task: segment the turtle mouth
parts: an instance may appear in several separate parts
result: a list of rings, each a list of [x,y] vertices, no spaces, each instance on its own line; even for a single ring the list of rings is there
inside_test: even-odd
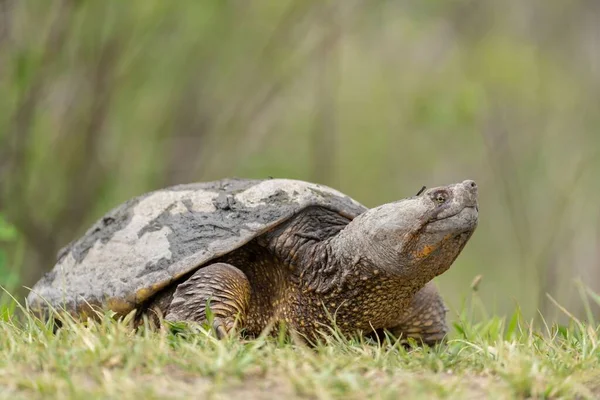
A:
[[[464,213],[464,212],[471,213],[475,213],[476,217],[478,213],[478,205],[475,205],[471,206],[467,205],[462,208],[455,213],[448,215],[446,215],[440,218],[436,217],[432,218],[431,222],[441,221],[449,219],[457,216]]]
[[[473,205],[464,207],[454,214],[448,215],[438,219],[434,219],[427,224],[426,230],[430,232],[438,232],[443,231],[455,233],[456,235],[474,230],[478,223],[478,205]]]

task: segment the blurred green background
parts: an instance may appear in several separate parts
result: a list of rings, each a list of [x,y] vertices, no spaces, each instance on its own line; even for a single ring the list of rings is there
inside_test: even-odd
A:
[[[578,280],[600,292],[600,133],[600,2],[594,0],[548,1],[401,0],[397,1],[236,0],[171,1],[153,0],[0,0],[0,284],[19,296],[54,264],[56,251],[81,234],[108,209],[133,196],[168,185],[233,176],[264,178],[268,176],[304,179],[336,187],[369,207],[414,194],[423,185],[430,187],[473,178],[480,186],[480,227],[451,270],[436,280],[453,310],[460,309],[475,276],[484,275],[478,291],[489,313],[507,314],[519,305],[527,317],[535,317],[538,309],[551,321],[561,316],[546,296],[548,292],[575,315],[585,315]]]

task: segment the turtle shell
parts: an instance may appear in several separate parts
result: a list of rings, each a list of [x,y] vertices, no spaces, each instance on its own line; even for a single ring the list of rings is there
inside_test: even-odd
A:
[[[338,191],[322,185],[286,179],[253,180],[239,179],[226,179],[217,181],[174,186],[148,193],[132,199],[115,208],[97,221],[81,238],[60,251],[56,265],[35,284],[27,300],[32,309],[44,309],[48,304],[75,313],[85,312],[91,305],[110,309],[120,314],[125,314],[147,301],[152,296],[213,259],[239,248],[254,238],[273,228],[309,206],[325,207],[351,219],[367,210],[364,206]]]

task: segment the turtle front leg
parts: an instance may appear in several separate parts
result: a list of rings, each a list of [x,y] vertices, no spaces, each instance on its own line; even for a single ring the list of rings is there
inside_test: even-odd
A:
[[[414,296],[410,305],[402,315],[398,325],[388,329],[395,337],[404,339],[409,338],[413,338],[428,345],[433,345],[441,341],[449,330],[446,321],[446,314],[448,310],[445,305],[435,285],[431,281]]]
[[[208,322],[206,308],[208,304],[214,317],[213,326],[219,338],[226,336],[237,322],[243,324],[250,298],[250,284],[245,274],[237,268],[229,264],[223,263],[215,263],[200,269],[188,279],[177,286],[167,312],[165,319],[172,322],[181,321],[195,322],[202,324]]]

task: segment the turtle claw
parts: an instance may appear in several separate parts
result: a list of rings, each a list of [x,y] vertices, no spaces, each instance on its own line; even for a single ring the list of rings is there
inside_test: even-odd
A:
[[[212,325],[214,331],[216,335],[219,340],[222,340],[229,336],[229,332],[230,330],[227,326],[229,325],[219,318],[215,318]]]

